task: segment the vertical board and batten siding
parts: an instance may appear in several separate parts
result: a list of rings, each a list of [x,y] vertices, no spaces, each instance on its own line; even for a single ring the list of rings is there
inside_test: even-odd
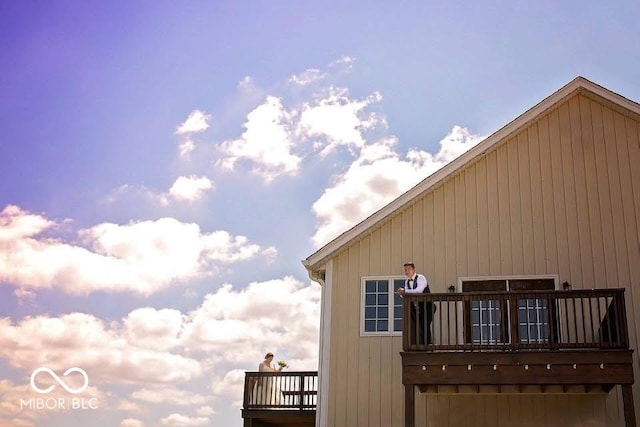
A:
[[[366,276],[402,274],[402,261],[412,259],[429,280],[432,292],[444,292],[462,276],[558,274],[561,282],[568,281],[574,289],[625,287],[630,340],[636,362],[640,327],[640,317],[635,314],[640,304],[640,122],[588,96],[576,94],[493,147],[443,182],[429,190],[346,248],[334,257],[329,385],[329,426],[399,426],[403,424],[403,387],[401,383],[401,338],[388,336],[360,337],[361,277]],[[453,395],[439,394],[417,395],[417,425],[440,426],[578,426],[623,425],[622,398],[618,387],[608,395],[534,394],[499,395],[481,394]],[[640,415],[640,387],[634,386],[636,413]],[[637,382],[640,376],[635,362]]]

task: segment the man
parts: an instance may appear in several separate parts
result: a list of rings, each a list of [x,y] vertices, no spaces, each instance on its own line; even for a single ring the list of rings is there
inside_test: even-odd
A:
[[[411,342],[421,345],[426,343],[432,344],[431,324],[433,319],[433,303],[415,303],[411,305]],[[426,277],[416,273],[414,262],[407,262],[403,264],[404,272],[407,277],[404,288],[400,288],[395,292],[401,296],[408,294],[430,293],[430,291]]]

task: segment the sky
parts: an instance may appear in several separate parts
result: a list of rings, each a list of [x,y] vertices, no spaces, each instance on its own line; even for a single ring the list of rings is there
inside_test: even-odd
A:
[[[0,426],[132,427],[181,426],[239,426],[244,371],[254,371],[269,350],[295,370],[317,370],[321,287],[310,279],[300,261],[576,77],[583,76],[634,101],[640,101],[640,46],[637,42],[640,2],[534,1],[433,2],[317,1],[59,1],[53,2],[15,1],[0,2],[0,393]],[[47,397],[65,403],[51,408],[28,407],[23,401],[41,396],[30,383],[35,370],[47,367],[72,386],[81,387],[81,375],[63,372],[75,366],[85,370],[89,386],[78,395],[88,407],[70,407],[70,395],[52,375],[40,372],[34,382],[40,387],[57,386]]]

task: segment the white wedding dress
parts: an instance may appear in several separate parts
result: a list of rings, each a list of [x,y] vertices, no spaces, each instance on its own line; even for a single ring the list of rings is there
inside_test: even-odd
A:
[[[251,403],[257,405],[266,405],[270,406],[275,405],[285,405],[285,398],[279,386],[279,381],[282,377],[270,376],[259,377],[254,386],[252,394]],[[264,362],[259,365],[259,372],[280,372],[275,367]]]

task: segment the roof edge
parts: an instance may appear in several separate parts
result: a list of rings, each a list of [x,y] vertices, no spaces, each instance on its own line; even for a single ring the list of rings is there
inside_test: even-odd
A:
[[[635,102],[597,84],[581,76],[578,76],[495,132],[472,148],[417,184],[365,219],[332,240],[301,262],[307,270],[317,270],[326,259],[338,251],[365,231],[383,221],[401,207],[407,204],[418,195],[439,183],[495,145],[531,122],[578,91],[585,90],[640,116],[640,104]]]

